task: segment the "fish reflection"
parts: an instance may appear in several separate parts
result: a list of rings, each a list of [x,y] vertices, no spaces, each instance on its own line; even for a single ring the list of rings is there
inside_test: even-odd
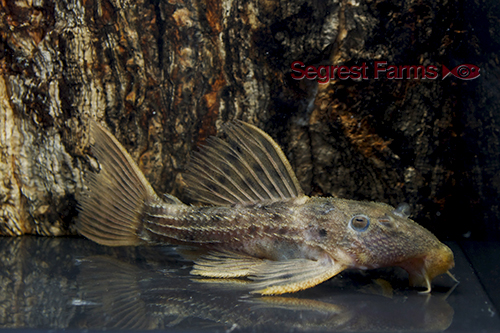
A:
[[[172,327],[179,329],[222,329],[227,330],[248,328],[290,330],[355,331],[399,331],[412,330],[429,331],[444,330],[451,324],[454,312],[443,296],[419,295],[413,291],[405,291],[400,288],[393,290],[391,286],[395,281],[388,282],[382,278],[374,279],[369,275],[352,272],[349,278],[337,278],[313,289],[296,294],[292,297],[260,297],[247,294],[251,287],[242,281],[189,279],[189,265],[180,265],[169,271],[156,268],[162,266],[149,263],[131,264],[109,256],[91,256],[80,260],[80,273],[78,278],[79,292],[72,304],[84,307],[78,326],[93,329],[162,329]],[[335,288],[327,285],[335,283]],[[339,292],[332,295],[332,290]]]

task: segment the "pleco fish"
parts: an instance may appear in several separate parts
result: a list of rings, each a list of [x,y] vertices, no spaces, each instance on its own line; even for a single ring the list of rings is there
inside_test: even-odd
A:
[[[400,266],[408,272],[411,285],[424,287],[430,292],[432,278],[448,272],[454,265],[453,252],[430,232],[408,218],[408,204],[395,208],[383,203],[355,201],[329,197],[309,197],[304,194],[290,165],[282,151],[269,135],[252,125],[239,121],[227,124],[225,128],[227,139],[209,138],[201,152],[194,154],[189,171],[185,177],[193,198],[209,205],[198,207],[184,204],[170,194],[160,199],[131,157],[113,135],[94,121],[90,121],[91,135],[94,141],[93,153],[100,163],[101,171],[88,176],[88,193],[83,194],[80,200],[80,215],[77,227],[80,233],[97,243],[112,246],[171,244],[194,246],[207,250],[206,254],[196,260],[191,274],[219,278],[247,277],[253,281],[253,292],[264,294],[281,294],[310,288],[349,268],[370,269],[387,266]]]

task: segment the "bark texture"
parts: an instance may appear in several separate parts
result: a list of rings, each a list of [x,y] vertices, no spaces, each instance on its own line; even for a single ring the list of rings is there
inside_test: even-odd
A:
[[[136,160],[156,190],[182,196],[184,186],[180,174],[188,162],[190,152],[232,118],[255,123],[276,138],[288,155],[306,193],[385,202],[395,205],[406,200],[414,209],[413,218],[442,238],[466,236],[499,239],[500,151],[499,69],[500,4],[493,0],[434,1],[344,0],[221,1],[97,0],[2,0],[0,6],[0,235],[61,235],[74,233],[72,225],[77,215],[77,196],[84,186],[84,173],[97,168],[97,162],[89,155],[87,123],[89,116],[106,123]],[[372,68],[376,59],[397,65],[444,65],[451,69],[465,62],[481,67],[481,77],[468,82],[451,77],[441,80],[337,80],[321,86],[314,81],[291,79],[290,64],[297,59],[309,65],[366,64]]]

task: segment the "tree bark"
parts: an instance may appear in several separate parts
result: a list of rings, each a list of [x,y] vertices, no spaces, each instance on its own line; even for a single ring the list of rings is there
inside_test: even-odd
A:
[[[173,193],[184,200],[182,174],[192,151],[230,119],[242,119],[263,128],[282,145],[306,193],[385,202],[395,205],[406,200],[414,209],[413,218],[442,238],[458,238],[464,235],[480,239],[499,239],[500,195],[498,67],[500,5],[492,0],[465,0],[458,2],[405,0],[397,3],[387,0],[359,2],[352,0],[231,1],[87,0],[58,1],[42,0],[0,1],[0,173],[0,235],[64,235],[76,233],[72,224],[77,216],[77,197],[84,187],[85,173],[98,168],[88,148],[88,117],[104,122],[126,147],[157,191]],[[397,65],[444,65],[451,69],[462,63],[478,65],[482,76],[469,82],[452,77],[435,79],[402,79],[335,80],[325,85],[309,80],[292,80],[290,64],[297,59],[308,65],[366,65],[372,69],[378,59]]]

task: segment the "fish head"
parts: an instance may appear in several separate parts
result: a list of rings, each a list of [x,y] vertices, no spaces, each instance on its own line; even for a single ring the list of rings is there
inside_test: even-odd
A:
[[[371,202],[363,202],[338,199],[336,206],[340,208],[336,213],[337,222],[331,224],[343,229],[335,243],[335,247],[339,249],[351,259],[351,268],[368,269],[392,266],[399,266],[406,270],[409,275],[410,285],[418,287],[426,287],[428,293],[430,289],[430,283],[434,277],[446,273],[454,266],[454,257],[450,248],[438,240],[432,233],[409,218],[410,208],[406,203],[395,208],[387,204]],[[337,225],[340,219],[341,226]]]

